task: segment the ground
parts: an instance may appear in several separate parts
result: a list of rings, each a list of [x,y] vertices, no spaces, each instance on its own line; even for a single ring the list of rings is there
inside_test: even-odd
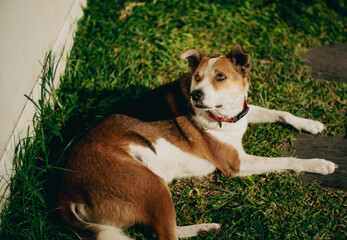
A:
[[[314,174],[306,174],[300,177],[301,180],[308,181],[317,181],[321,183],[325,186],[347,190],[347,150],[346,146],[347,133],[343,134],[345,135],[318,137],[305,134],[295,137],[294,146],[290,148],[289,144],[285,144],[285,148],[291,152],[286,154],[302,158],[322,158],[333,161],[335,163],[340,167],[332,174],[325,176]],[[304,57],[306,58],[312,70],[312,76],[316,79],[320,79],[328,81],[347,82],[347,45],[328,45],[321,47],[309,48]]]

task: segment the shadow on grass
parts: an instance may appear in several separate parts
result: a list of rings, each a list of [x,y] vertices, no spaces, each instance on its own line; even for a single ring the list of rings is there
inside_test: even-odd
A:
[[[49,52],[44,63],[44,69],[41,79],[41,98],[38,102],[34,102],[30,99],[37,109],[33,119],[33,135],[29,136],[21,141],[16,148],[13,163],[16,174],[12,176],[11,181],[8,187],[11,193],[4,209],[1,213],[1,224],[0,239],[35,239],[35,236],[42,236],[42,230],[44,229],[47,239],[53,239],[59,235],[65,239],[74,239],[68,227],[64,225],[56,207],[56,203],[62,175],[70,151],[77,141],[93,126],[99,121],[123,107],[133,99],[150,89],[144,85],[139,84],[117,89],[97,91],[85,88],[80,88],[76,91],[64,88],[64,78],[60,90],[55,90],[53,82],[59,60],[55,62],[55,57]],[[69,91],[73,94],[68,95]]]
[[[93,105],[81,107],[70,113],[60,130],[59,134],[50,139],[47,143],[47,147],[50,151],[50,158],[54,161],[58,160],[56,165],[60,168],[64,167],[68,158],[69,153],[73,147],[86,132],[100,121],[109,115],[115,113],[122,108],[123,108],[136,97],[146,92],[150,89],[142,85],[138,85],[134,86],[131,86],[124,89],[104,90],[96,92],[88,89],[79,89],[78,95],[84,98],[82,102],[88,102],[89,99],[96,103]],[[64,170],[60,169],[44,177],[44,178],[48,179],[45,187],[44,188],[47,195],[47,199],[49,204],[49,208],[54,209],[57,196],[57,190],[59,187],[61,177]],[[55,111],[60,111],[59,107],[55,106]],[[47,133],[49,133],[51,129],[47,128]]]

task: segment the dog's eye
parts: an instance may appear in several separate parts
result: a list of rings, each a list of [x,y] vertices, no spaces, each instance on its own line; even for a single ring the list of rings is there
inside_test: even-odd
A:
[[[220,74],[217,74],[215,78],[216,78],[217,81],[222,81],[226,79],[226,75],[225,77],[224,75],[219,73]]]
[[[194,76],[196,77],[195,78],[196,82],[199,82],[200,80],[200,78],[198,74]]]

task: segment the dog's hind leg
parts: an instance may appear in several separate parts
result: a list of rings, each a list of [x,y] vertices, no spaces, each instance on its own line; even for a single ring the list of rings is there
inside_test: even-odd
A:
[[[292,126],[298,130],[303,130],[312,134],[317,134],[321,132],[325,129],[324,125],[318,121],[302,118],[295,116],[288,112],[282,111],[272,110],[252,105],[249,105],[250,109],[247,115],[247,119],[249,123],[265,123],[280,122],[288,124]]]
[[[152,226],[157,235],[159,240],[177,240],[177,238],[183,238],[192,237],[208,233],[209,232],[219,232],[221,225],[213,223],[207,224],[201,224],[185,226],[176,226],[176,221],[174,207],[172,200],[171,194],[169,190],[165,184],[159,184],[155,187],[156,191],[152,192],[150,202],[149,216],[152,220],[149,224]]]
[[[148,215],[149,219],[151,219],[149,223],[156,233],[159,240],[177,240],[176,229],[176,223],[175,212],[170,191],[164,183],[160,183],[156,185],[158,186],[154,186],[155,191],[152,192],[149,200],[150,204],[148,206]]]

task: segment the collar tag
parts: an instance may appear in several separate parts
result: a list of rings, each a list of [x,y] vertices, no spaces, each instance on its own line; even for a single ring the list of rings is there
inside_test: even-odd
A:
[[[220,117],[218,123],[219,123],[219,127],[222,128],[222,122]]]

